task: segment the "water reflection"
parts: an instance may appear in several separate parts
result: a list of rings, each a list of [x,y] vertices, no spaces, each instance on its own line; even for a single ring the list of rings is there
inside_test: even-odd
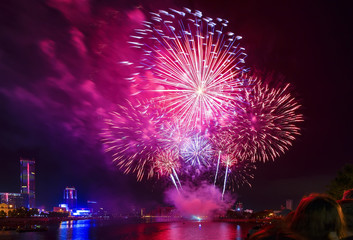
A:
[[[235,240],[244,239],[245,235],[243,230],[240,225],[236,225],[224,222],[174,222],[170,223],[140,224],[135,227],[131,226],[124,229],[126,231],[125,235],[127,239],[144,240],[173,240],[177,239],[190,240],[209,240],[228,239]],[[123,232],[119,230],[120,234]]]
[[[242,230],[240,225],[237,225],[236,230],[236,238],[234,239],[239,240],[243,239],[242,236]]]
[[[43,240],[47,239],[68,240],[93,240],[97,239],[112,240],[120,239],[131,240],[176,240],[180,239],[185,240],[216,240],[220,239],[229,240],[238,240],[245,239],[249,229],[254,226],[251,224],[239,224],[227,222],[200,222],[196,221],[192,222],[187,221],[181,222],[130,223],[118,221],[80,220],[74,221],[66,221],[59,224],[61,225],[52,225],[47,232],[32,232],[18,233],[14,231],[0,231],[0,240]]]
[[[82,240],[91,239],[90,228],[95,226],[95,225],[94,221],[88,220],[76,220],[74,221],[65,221],[60,223],[60,225],[58,235],[58,240]]]

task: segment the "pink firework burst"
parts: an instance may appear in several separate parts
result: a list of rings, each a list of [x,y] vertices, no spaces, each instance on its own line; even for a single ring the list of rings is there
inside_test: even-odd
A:
[[[115,163],[125,174],[136,173],[138,181],[140,181],[146,176],[148,178],[153,176],[153,161],[155,156],[158,151],[158,130],[162,115],[149,103],[145,102],[137,102],[135,105],[128,101],[127,101],[125,105],[119,105],[117,110],[110,113],[110,117],[105,120],[106,126],[102,134],[105,151],[111,153]]]
[[[233,152],[237,155],[239,159],[249,159],[254,162],[259,160],[264,161],[272,160],[289,149],[296,137],[300,132],[299,123],[303,121],[303,116],[298,112],[300,105],[289,91],[289,83],[283,87],[272,88],[267,84],[258,81],[250,88],[244,88],[242,93],[234,103],[234,107],[228,121],[228,126],[223,129],[224,133],[232,143]]]
[[[243,49],[239,44],[240,37],[231,32],[226,32],[228,21],[220,18],[214,19],[202,16],[200,11],[193,12],[189,9],[185,8],[183,12],[172,9],[151,14],[151,21],[145,21],[142,29],[137,29],[130,42],[131,46],[143,49],[143,58],[140,64],[136,66],[137,72],[133,78],[134,83],[143,82],[141,89],[145,92],[156,92],[157,99],[165,104],[166,110],[177,118],[184,126],[192,128],[207,125],[209,121],[224,113],[227,106],[242,87],[243,83],[238,77],[244,70],[242,66],[246,55]]]
[[[155,174],[159,177],[165,176],[176,175],[179,170],[181,166],[178,152],[174,150],[170,150],[169,149],[165,150],[159,151],[155,158],[154,165],[154,170]]]
[[[181,145],[184,142],[190,137],[191,131],[182,127],[179,122],[174,122],[169,119],[171,121],[163,121],[160,128],[160,136],[159,140],[161,147],[161,148],[173,150],[177,151],[179,153]]]

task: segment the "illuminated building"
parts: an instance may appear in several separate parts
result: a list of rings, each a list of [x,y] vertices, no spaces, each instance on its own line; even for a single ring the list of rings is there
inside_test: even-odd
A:
[[[0,203],[3,203],[13,207],[14,208],[26,207],[27,208],[35,208],[35,161],[20,159],[20,171],[21,189],[20,193],[0,193]]]
[[[20,169],[21,189],[21,193],[23,194],[27,194],[28,196],[28,204],[26,207],[30,208],[34,208],[35,206],[35,161],[29,160],[20,159]]]
[[[4,203],[0,203],[0,217],[1,215],[2,210],[6,215],[7,216],[8,216],[8,212],[13,209],[13,205],[9,205]]]
[[[54,207],[53,210],[53,212],[67,213],[67,209],[64,207]]]
[[[29,203],[28,194],[24,193],[0,193],[0,203],[5,203],[3,204],[11,205],[13,208],[28,207]]]
[[[64,191],[64,200],[70,210],[78,208],[77,207],[77,190],[73,187],[66,187]]]
[[[90,209],[82,208],[81,209],[77,209],[73,212],[72,213],[73,216],[89,216],[91,215],[91,211]]]
[[[239,202],[237,202],[236,205],[236,211],[241,212],[243,212],[244,208],[243,210],[243,203]]]
[[[98,205],[96,201],[92,201],[88,200],[87,203],[87,208],[90,209],[90,210],[92,214],[96,214],[99,210],[99,209]]]
[[[68,205],[66,204],[59,204],[60,209],[61,208],[65,208],[67,212],[68,211],[69,211]]]

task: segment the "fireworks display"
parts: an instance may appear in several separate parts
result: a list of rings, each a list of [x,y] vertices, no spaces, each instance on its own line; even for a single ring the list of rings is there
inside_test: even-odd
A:
[[[234,155],[228,154],[223,154],[220,158],[220,164],[221,169],[219,176],[220,180],[224,180],[223,192],[225,191],[226,185],[226,181],[228,181],[228,188],[232,190],[243,185],[247,185],[251,187],[249,180],[254,178],[254,173],[253,173],[256,168],[255,164],[251,163],[250,161],[242,160],[237,159]]]
[[[234,98],[238,89],[242,88],[243,82],[237,78],[243,70],[242,66],[246,55],[243,48],[239,46],[240,35],[235,37],[234,33],[224,31],[229,21],[218,18],[214,20],[207,17],[203,17],[201,12],[197,11],[193,14],[188,8],[183,12],[170,9],[170,12],[164,11],[157,13],[152,13],[151,21],[144,21],[144,28],[138,29],[132,37],[136,41],[129,41],[133,47],[141,48],[143,52],[143,58],[140,64],[136,66],[137,72],[134,79],[141,78],[147,81],[148,88],[140,87],[146,91],[154,92],[165,105],[167,111],[173,115],[184,126],[189,128],[198,127],[206,124],[226,111],[226,107]]]
[[[160,175],[161,176],[166,176],[176,174],[180,167],[179,155],[178,152],[172,149],[173,150],[162,150],[156,155],[154,163],[154,170],[159,178]]]
[[[160,123],[160,115],[159,117],[156,110],[151,110],[151,105],[146,102],[137,102],[135,106],[131,102],[127,101],[125,106],[123,105],[119,105],[117,110],[111,113],[109,118],[106,121],[106,129],[103,130],[103,138],[105,149],[105,151],[113,153],[113,160],[119,168],[123,170],[124,173],[136,173],[138,180],[142,180],[144,176],[152,177],[154,173],[153,168],[155,156],[158,152],[158,126]]]
[[[129,79],[132,88],[139,91],[133,91],[134,104],[128,100],[126,105],[120,105],[106,120],[106,127],[102,133],[105,150],[111,154],[116,165],[126,174],[135,173],[138,180],[154,177],[169,177],[177,189],[182,188],[183,179],[178,176],[193,175],[194,181],[195,172],[202,173],[215,185],[223,187],[223,196],[226,188],[232,190],[243,185],[251,185],[249,181],[254,177],[253,172],[256,168],[255,162],[273,160],[290,147],[300,131],[298,124],[303,121],[303,116],[297,112],[300,105],[289,91],[289,84],[270,87],[269,83],[250,77],[245,73],[249,70],[243,66],[246,55],[239,43],[241,37],[225,30],[228,24],[226,19],[204,17],[200,11],[193,12],[186,8],[182,11],[173,10],[150,13],[151,18],[131,35],[130,45],[141,53],[141,59],[134,63],[122,62],[132,67],[134,72]]]
[[[209,142],[205,137],[200,135],[201,134],[197,134],[184,142],[180,152],[180,154],[184,160],[188,165],[200,167],[205,166],[209,166],[209,162],[211,158],[212,154],[212,148]]]
[[[179,152],[181,147],[182,142],[183,143],[189,139],[192,133],[191,131],[187,131],[187,129],[183,129],[181,125],[178,123],[176,123],[168,121],[163,121],[165,122],[161,125],[160,132],[160,137],[159,141],[162,148],[175,150]]]
[[[262,161],[272,160],[288,150],[296,136],[299,135],[299,128],[297,124],[303,121],[303,116],[296,113],[300,106],[292,96],[289,91],[289,84],[283,87],[276,88],[271,88],[266,84],[257,81],[251,88],[247,88],[239,95],[239,99],[234,102],[234,108],[231,113],[225,131],[228,132],[228,138],[238,158],[244,160],[248,159],[254,162],[259,160]]]

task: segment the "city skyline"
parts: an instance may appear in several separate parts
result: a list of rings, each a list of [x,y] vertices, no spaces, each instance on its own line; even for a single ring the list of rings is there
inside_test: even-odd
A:
[[[200,10],[208,16],[228,19],[230,23],[228,28],[243,37],[242,42],[248,55],[246,63],[256,71],[269,75],[278,80],[291,83],[300,102],[304,119],[301,134],[287,153],[272,162],[258,164],[251,188],[244,186],[233,195],[234,199],[238,196],[245,208],[264,209],[285,204],[286,199],[294,199],[293,208],[303,195],[313,192],[324,192],[325,187],[345,164],[352,163],[351,144],[352,129],[350,111],[352,107],[352,85],[350,67],[352,52],[351,17],[345,4],[326,1],[311,3],[303,1],[293,3],[280,1],[262,2],[221,1],[218,5],[210,1],[174,1],[98,2],[69,2],[51,1],[43,3],[36,0],[30,7],[20,1],[9,3],[0,3],[0,12],[3,20],[0,26],[0,68],[2,79],[0,85],[0,164],[0,192],[18,192],[19,180],[18,162],[21,157],[36,160],[36,202],[40,205],[56,206],[62,199],[62,189],[68,186],[75,186],[79,191],[79,199],[92,199],[110,206],[123,209],[131,205],[153,205],[164,201],[164,191],[171,186],[171,182],[154,179],[137,183],[134,176],[125,176],[111,164],[111,160],[103,151],[100,135],[107,112],[114,109],[131,91],[124,80],[125,74],[124,69],[116,63],[125,59],[131,54],[127,42],[130,31],[137,27],[139,19],[143,19],[146,12],[162,9],[187,7]]]
[[[35,161],[26,159],[20,158],[20,184],[19,186],[20,192],[0,192],[0,202],[7,204],[16,208],[24,207],[30,209],[35,207]]]

